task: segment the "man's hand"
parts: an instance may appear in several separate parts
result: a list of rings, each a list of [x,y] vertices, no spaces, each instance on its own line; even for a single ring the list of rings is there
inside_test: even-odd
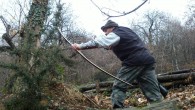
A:
[[[73,43],[75,44],[72,44],[72,48],[76,50],[81,50],[81,49],[77,43]]]

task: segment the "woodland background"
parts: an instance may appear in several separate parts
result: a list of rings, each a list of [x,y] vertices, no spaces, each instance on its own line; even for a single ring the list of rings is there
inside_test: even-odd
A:
[[[68,43],[63,38],[57,30],[58,27],[63,32],[64,36],[72,42],[76,42],[78,43],[90,40],[93,35],[80,28],[76,28],[77,26],[74,21],[75,19],[72,13],[70,5],[60,1],[46,0],[41,0],[21,1],[17,0],[15,5],[20,11],[13,14],[6,12],[5,15],[1,15],[0,18],[6,31],[2,35],[2,40],[0,48],[0,87],[1,89],[0,96],[3,96],[7,94],[15,94],[7,101],[5,101],[5,106],[10,109],[12,108],[16,108],[17,104],[26,101],[27,105],[31,105],[32,109],[43,109],[47,108],[45,105],[39,102],[47,99],[48,94],[43,94],[49,87],[54,85],[59,82],[62,82],[66,84],[78,85],[90,83],[94,83],[97,81],[107,81],[114,80],[91,65],[72,49]],[[190,68],[194,68],[195,66],[195,2],[191,1],[189,4],[189,9],[186,13],[186,17],[184,21],[180,21],[173,17],[165,13],[157,11],[151,11],[143,14],[143,19],[136,23],[129,23],[129,27],[137,33],[146,44],[149,49],[156,60],[156,73],[158,74]],[[91,50],[84,50],[82,51],[89,59],[102,68],[116,76],[117,69],[120,67],[121,62],[113,55],[112,51],[103,49],[93,49]],[[37,103],[28,102],[29,98]],[[20,109],[21,106],[17,108]]]

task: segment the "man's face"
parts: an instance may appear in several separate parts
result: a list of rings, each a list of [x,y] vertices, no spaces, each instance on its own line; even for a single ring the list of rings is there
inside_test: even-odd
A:
[[[107,35],[111,32],[113,31],[114,27],[110,27],[112,28],[108,28],[104,30],[105,35]]]

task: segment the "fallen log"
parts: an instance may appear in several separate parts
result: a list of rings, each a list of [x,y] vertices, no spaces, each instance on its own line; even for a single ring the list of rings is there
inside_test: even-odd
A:
[[[195,72],[195,68],[190,68],[192,69],[187,69],[176,71],[165,73],[158,74],[158,76],[167,75],[177,74],[186,73]]]
[[[103,88],[99,88],[98,93],[108,92],[108,93],[112,91],[112,87],[105,87]],[[97,93],[97,89],[95,87],[94,89],[90,89],[86,91],[81,92],[83,93]],[[129,89],[134,89],[140,87],[138,85],[134,85],[128,88]]]
[[[183,74],[167,75],[161,76],[157,76],[158,81],[162,84],[165,83],[169,83],[169,86],[168,85],[164,85],[165,87],[169,87],[174,85],[181,85],[182,83],[185,84],[193,83],[195,79],[195,73],[183,73]],[[105,88],[112,88],[113,82],[114,81],[107,81],[105,82],[98,82],[100,83],[86,85],[79,87],[79,91],[82,92],[88,91],[90,90],[94,90],[92,91],[96,90],[97,92],[96,88],[99,88],[101,93],[102,90],[100,89]],[[134,85],[128,88],[131,89],[138,87],[138,84],[135,82],[131,84]]]
[[[191,84],[195,84],[195,82],[194,81],[190,79],[191,80],[187,79],[185,80],[176,81],[163,83],[161,84],[168,89],[173,88],[177,88],[183,86],[185,86]]]
[[[95,84],[91,84],[85,85],[78,87],[80,92],[88,91],[89,90],[99,88],[106,88],[110,87],[111,88],[113,84],[114,81],[106,81],[104,82],[100,82]],[[129,88],[136,88],[133,86],[137,86],[137,83],[135,82],[131,84],[133,85]],[[98,87],[97,88],[97,86],[98,86]]]
[[[98,84],[99,88],[110,87],[112,87],[113,81],[107,81],[105,82],[100,82],[97,84],[98,83],[94,84],[90,84],[79,87],[79,91],[82,92],[89,91],[87,90],[95,89],[97,86]]]
[[[181,81],[177,81],[162,83],[162,84],[166,89],[175,88],[176,88],[188,85],[190,84],[194,84],[194,81],[190,80],[179,80]],[[99,91],[98,92],[101,93],[106,92],[110,93],[112,91],[112,87],[108,86],[110,87],[99,88]],[[96,88],[92,88],[94,89],[89,89],[85,91],[82,91],[82,93],[97,93],[97,91]],[[137,85],[135,85],[128,88],[129,89],[134,89],[140,87]]]
[[[160,83],[167,82],[175,81],[182,80],[189,78],[195,79],[195,73],[184,73],[180,74],[177,74],[169,75],[157,76],[157,78]]]

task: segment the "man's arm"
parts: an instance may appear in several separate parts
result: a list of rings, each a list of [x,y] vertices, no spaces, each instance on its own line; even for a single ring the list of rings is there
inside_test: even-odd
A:
[[[113,46],[117,45],[120,40],[120,37],[114,33],[112,32],[110,33],[106,36],[97,37],[96,39],[88,41],[89,42],[78,44],[72,44],[72,46],[74,49],[81,50],[85,49],[98,48],[111,48]]]
[[[95,40],[91,40],[85,43],[78,44],[76,43],[72,44],[72,47],[77,50],[82,50],[87,49],[98,48],[98,44],[95,44],[97,43],[93,41]]]

